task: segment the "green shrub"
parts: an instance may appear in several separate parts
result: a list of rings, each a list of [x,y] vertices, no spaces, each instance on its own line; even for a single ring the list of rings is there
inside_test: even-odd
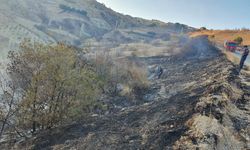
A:
[[[200,30],[207,30],[207,28],[205,27],[201,27]]]
[[[20,107],[17,116],[18,128],[28,130],[32,129],[33,132],[44,129],[51,128],[66,122],[70,122],[82,117],[85,114],[89,112],[96,103],[96,99],[99,93],[99,85],[101,81],[98,77],[93,68],[86,64],[82,64],[78,57],[76,50],[74,48],[61,44],[54,46],[49,46],[36,43],[32,44],[28,42],[23,42],[20,47],[21,50],[17,52],[10,52],[9,56],[10,62],[8,66],[8,72],[10,76],[15,82],[21,91],[22,96],[20,102]]]
[[[234,39],[235,42],[240,45],[241,43],[242,45],[243,39],[242,37],[238,37]]]

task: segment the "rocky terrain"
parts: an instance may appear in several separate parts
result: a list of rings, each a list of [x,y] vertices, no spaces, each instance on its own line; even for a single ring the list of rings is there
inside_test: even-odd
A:
[[[177,149],[225,149],[230,150],[249,149],[249,125],[250,121],[249,110],[249,83],[248,79],[249,75],[243,72],[240,76],[236,76],[236,66],[227,60],[225,56],[204,37],[193,39],[187,43],[184,50],[180,54],[172,56],[144,57],[139,60],[147,64],[149,68],[156,65],[161,65],[164,69],[164,73],[160,79],[155,78],[151,79],[151,85],[148,92],[140,96],[143,103],[133,106],[125,107],[114,113],[106,115],[94,115],[85,119],[82,122],[55,129],[50,130],[15,145],[13,149],[90,149]]]

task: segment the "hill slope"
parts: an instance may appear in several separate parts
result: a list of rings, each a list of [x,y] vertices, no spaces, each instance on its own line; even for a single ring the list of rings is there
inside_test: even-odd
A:
[[[151,21],[117,13],[94,0],[25,0],[8,0],[10,1],[0,0],[0,45],[2,49],[2,56],[5,55],[8,50],[15,49],[24,38],[30,38],[31,40],[46,43],[52,43],[62,41],[75,46],[83,46],[86,39],[92,39],[91,43],[100,42],[107,44],[114,43],[122,43],[142,41],[165,37],[167,35],[172,33],[187,32],[194,29],[187,26],[179,24],[165,23],[158,21]]]
[[[131,58],[147,66],[150,75],[157,75],[149,69],[161,65],[164,70],[161,78],[149,78],[150,86],[146,93],[140,93],[135,98],[137,103],[131,104],[120,104],[119,98],[116,105],[115,98],[107,98],[108,103],[112,102],[113,111],[87,116],[83,120],[60,127],[46,130],[25,139],[21,138],[8,141],[1,141],[0,149],[96,149],[224,149],[249,149],[249,125],[250,119],[249,115],[250,97],[249,75],[245,74],[239,77],[236,74],[236,68],[204,37],[190,40],[183,36],[178,36],[179,33],[185,33],[194,29],[180,24],[164,23],[157,21],[151,21],[119,14],[92,0],[30,0],[8,1],[0,0],[1,4],[0,9],[0,30],[1,48],[6,52],[11,48],[16,49],[19,42],[26,38],[45,43],[51,43],[62,41],[81,47],[89,42],[119,49],[135,52]],[[144,56],[146,51],[150,53],[156,51],[155,47],[159,48],[156,55],[149,54],[144,57],[133,57],[136,56]],[[140,51],[133,51],[134,44],[136,48],[141,45]],[[179,46],[179,53],[173,52]],[[121,56],[127,57],[126,53]]]
[[[249,95],[249,75],[244,77],[245,83],[241,82],[242,79],[237,76],[235,67],[213,46],[204,38],[198,38],[191,41],[189,45],[185,46],[186,50],[181,54],[171,56],[145,57],[137,60],[147,64],[149,68],[156,65],[162,65],[164,72],[160,79],[152,79],[148,92],[141,95],[140,101],[144,101],[144,103],[128,107],[124,107],[115,113],[104,115],[97,115],[89,117],[77,123],[59,128],[48,130],[18,143],[14,149],[49,149],[60,150],[75,149],[79,150],[84,149],[88,150],[97,149],[111,150],[120,149],[183,149],[187,150],[198,149],[203,149],[207,150],[216,149],[226,149],[230,150],[243,149],[249,149],[249,124],[250,120],[249,113]],[[8,149],[4,143],[2,149]]]
[[[214,38],[211,39],[213,40],[219,43],[219,44],[223,44],[225,40],[233,40],[238,37],[242,37],[244,39],[243,44],[246,45],[250,45],[250,31],[248,30],[199,30],[201,31],[196,31],[191,33],[191,36],[194,37],[202,35],[207,35]]]

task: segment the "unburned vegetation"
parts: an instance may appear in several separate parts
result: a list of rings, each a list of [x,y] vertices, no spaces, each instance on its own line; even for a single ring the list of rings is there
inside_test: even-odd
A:
[[[18,129],[22,136],[25,136],[31,132],[34,133],[41,130],[52,128],[70,121],[73,121],[90,111],[92,106],[95,104],[96,97],[99,92],[98,85],[102,83],[90,65],[82,65],[78,59],[76,51],[71,47],[60,44],[53,46],[45,46],[37,43],[33,44],[26,42],[21,44],[19,52],[10,52],[9,55],[10,62],[7,68],[7,73],[10,78],[9,80],[13,83],[14,87],[10,93],[8,89],[5,89],[3,98],[1,102],[6,100],[6,96],[15,98],[16,96],[11,93],[15,92],[19,94],[19,95],[13,103],[16,103],[16,109],[11,120],[8,121]],[[8,83],[1,83],[7,85],[8,87]]]
[[[190,33],[191,38],[192,37],[195,37],[203,35],[209,36],[209,38],[213,41],[217,43],[222,44],[227,40],[239,42],[239,44],[246,45],[250,45],[250,41],[249,36],[250,31],[247,29],[241,29],[239,30],[198,30]],[[243,39],[245,40],[242,40]]]
[[[125,95],[123,94],[128,95],[135,94],[134,92],[138,89],[146,89],[149,84],[149,82],[147,78],[147,68],[146,64],[141,63],[137,62],[134,60],[129,60],[129,58],[118,58],[113,56],[108,52],[97,52],[95,58],[95,66],[97,74],[101,77],[104,82],[102,89],[103,89],[103,92],[112,96],[118,95],[120,94]]]
[[[20,138],[27,138],[31,135],[45,130],[67,125],[79,121],[84,121],[84,118],[96,112],[103,113],[108,109],[106,103],[101,99],[105,96],[121,96],[129,98],[135,97],[141,91],[147,89],[149,82],[147,79],[147,74],[146,67],[136,62],[130,61],[126,58],[119,60],[112,57],[104,53],[97,52],[95,56],[87,60],[85,56],[86,49],[79,49],[60,43],[56,45],[45,45],[38,43],[33,43],[26,41],[21,44],[19,52],[10,51],[8,56],[10,61],[4,74],[1,75],[1,94],[0,105],[1,109],[0,114],[0,138],[4,140]]]

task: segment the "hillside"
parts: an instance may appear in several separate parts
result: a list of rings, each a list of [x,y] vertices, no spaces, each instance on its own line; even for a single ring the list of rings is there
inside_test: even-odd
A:
[[[159,150],[222,150],[240,150],[250,149],[250,76],[244,68],[239,76],[237,70],[238,66],[229,61],[221,50],[216,47],[209,39],[214,39],[220,43],[241,35],[245,40],[244,44],[248,44],[248,31],[211,31],[207,30],[199,31],[189,26],[177,23],[165,23],[160,21],[137,18],[115,12],[94,0],[0,0],[0,44],[1,52],[0,62],[5,59],[9,50],[18,50],[10,53],[8,64],[0,63],[0,150],[69,150],[142,150],[146,149]],[[27,38],[30,42],[19,44]]]
[[[225,57],[220,51],[211,45],[207,39],[203,37],[194,39],[185,44],[184,48],[178,55],[137,58],[137,60],[151,68],[156,65],[161,65],[164,69],[164,73],[160,79],[154,78],[150,79],[150,84],[149,89],[145,92],[138,93],[135,100],[137,103],[130,105],[132,99],[127,99],[118,100],[114,97],[106,100],[114,106],[114,109],[105,114],[94,114],[79,121],[63,126],[46,130],[29,138],[20,140],[17,142],[13,141],[13,145],[3,142],[0,144],[0,148],[5,149],[11,148],[16,149],[54,149],[52,150],[83,149],[89,150],[96,149],[112,150],[121,149],[164,149],[185,150],[202,149],[206,150],[219,149],[235,150],[242,149],[249,149],[249,124],[250,120],[249,113],[249,74],[243,73],[241,77],[236,76],[236,67],[230,62]],[[152,71],[151,75],[156,74]]]
[[[221,44],[223,44],[225,40],[233,40],[238,37],[242,37],[244,39],[242,44],[246,45],[250,45],[250,31],[248,30],[201,30],[190,33],[190,34],[192,37],[196,37],[202,35],[206,35],[210,36],[211,39]]]
[[[19,43],[25,39],[30,39],[37,42],[46,43],[65,42],[68,44],[80,47],[83,47],[86,43],[94,45],[100,45],[98,43],[111,47],[120,43],[127,43],[143,41],[149,41],[158,38],[166,38],[169,34],[182,32],[183,33],[193,30],[194,29],[185,25],[169,23],[164,23],[159,21],[140,19],[142,18],[136,18],[118,13],[108,8],[94,0],[48,0],[8,0],[10,1],[0,0],[0,45],[2,58],[5,58],[8,50],[18,49]]]

